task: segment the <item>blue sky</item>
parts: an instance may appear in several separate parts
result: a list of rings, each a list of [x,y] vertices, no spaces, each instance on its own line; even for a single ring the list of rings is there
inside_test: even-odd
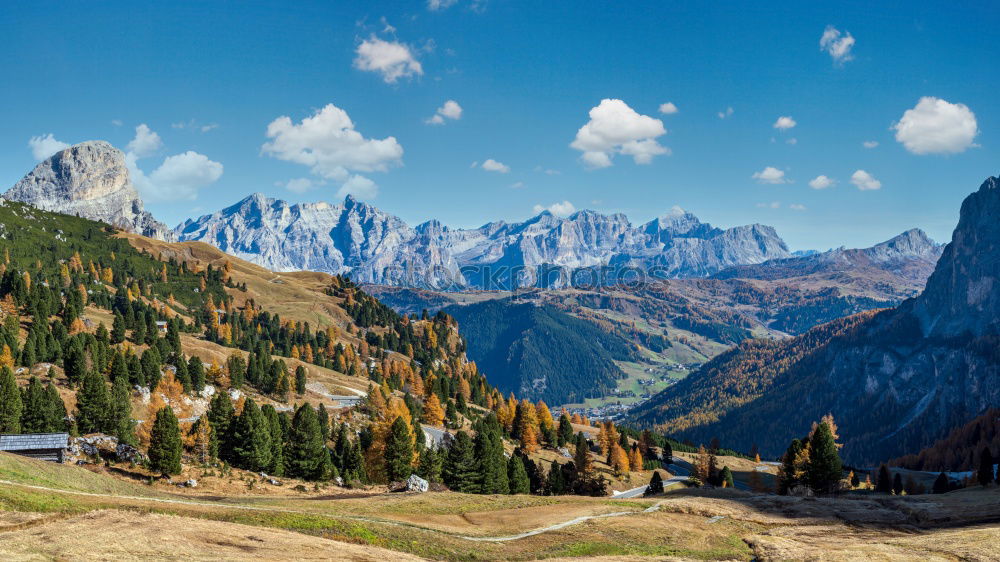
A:
[[[293,201],[334,200],[350,190],[414,224],[434,217],[454,227],[472,227],[495,219],[524,220],[541,207],[623,212],[638,224],[680,206],[721,227],[756,222],[774,225],[793,249],[865,246],[918,226],[940,241],[950,240],[961,200],[987,176],[1000,174],[997,128],[1000,124],[1000,9],[989,3],[918,3],[871,8],[872,2],[775,3],[766,8],[722,1],[702,4],[427,0],[408,2],[224,3],[174,3],[136,8],[127,2],[25,3],[7,6],[0,20],[0,106],[5,107],[0,142],[0,187],[14,184],[50,147],[101,138],[132,153],[149,210],[172,226],[186,217],[214,211],[257,191]],[[669,101],[677,112],[659,111]]]

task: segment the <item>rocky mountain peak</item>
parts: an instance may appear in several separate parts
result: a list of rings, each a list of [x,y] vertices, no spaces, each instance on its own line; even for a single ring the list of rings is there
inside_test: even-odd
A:
[[[172,239],[171,231],[142,208],[143,204],[130,178],[124,153],[105,141],[87,141],[62,150],[43,161],[4,194],[4,198],[22,202],[50,211],[77,215],[94,220],[102,221],[120,228],[159,239]]]
[[[912,311],[919,319],[925,335],[953,337],[969,334],[975,336],[1000,332],[1000,220],[1000,177],[990,177],[981,185],[980,189],[966,198],[961,207],[959,222],[934,271],[928,280],[924,293],[912,301]]]

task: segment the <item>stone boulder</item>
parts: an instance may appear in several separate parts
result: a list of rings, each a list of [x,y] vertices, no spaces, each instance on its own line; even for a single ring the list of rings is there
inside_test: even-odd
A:
[[[422,493],[427,492],[429,488],[429,482],[413,473],[406,482],[406,491]]]

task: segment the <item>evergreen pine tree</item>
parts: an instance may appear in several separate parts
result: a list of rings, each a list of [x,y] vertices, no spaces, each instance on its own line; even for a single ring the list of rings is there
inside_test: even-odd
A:
[[[65,351],[63,361],[64,371],[68,380],[73,384],[79,383],[83,378],[86,372],[86,356],[81,339],[78,337],[74,337],[68,348]]]
[[[943,494],[948,492],[950,488],[950,482],[947,476],[944,472],[941,472],[934,481],[932,491],[935,494]]]
[[[82,387],[77,394],[77,406],[76,423],[81,434],[104,432],[108,427],[107,423],[109,406],[109,396],[104,377],[96,372],[90,371],[84,377]]]
[[[662,456],[663,462],[668,465],[673,463],[673,452],[671,444],[668,442],[664,441],[662,452]]]
[[[12,371],[9,367],[5,366],[0,367],[0,433],[20,433],[20,425],[23,408],[22,398]]]
[[[170,474],[179,474],[181,470],[181,440],[178,420],[169,406],[165,406],[158,411],[151,432],[148,453],[150,469],[165,475]]]
[[[124,317],[119,312],[115,312],[112,328],[110,335],[111,343],[114,344],[119,344],[124,342],[126,337],[126,329]]]
[[[317,415],[317,420],[324,445],[326,444],[330,437],[330,420],[329,415],[324,405],[321,403],[318,408]]]
[[[241,413],[233,422],[231,443],[233,464],[238,467],[255,472],[267,470],[271,463],[271,438],[269,424],[252,398],[247,398]]]
[[[276,409],[270,405],[261,406],[261,412],[265,420],[270,437],[270,462],[266,470],[270,474],[276,476],[283,476],[285,473],[284,438],[280,419]]]
[[[565,480],[562,467],[557,461],[553,460],[548,473],[546,483],[546,490],[548,495],[561,495],[566,493],[567,489],[567,484]]]
[[[295,390],[296,394],[300,396],[304,394],[306,390],[307,376],[305,368],[301,365],[298,365],[295,370]]]
[[[465,431],[459,431],[454,441],[448,449],[443,469],[443,481],[453,492],[474,493],[478,490],[477,474],[475,470],[476,464],[472,439]]]
[[[46,411],[47,426],[45,432],[62,432],[67,430],[68,423],[66,419],[67,413],[65,405],[56,388],[52,382],[49,382],[46,387],[47,400]]]
[[[982,486],[987,486],[995,480],[994,475],[994,459],[988,446],[983,448],[980,454],[980,461],[977,476],[978,483]]]
[[[22,390],[22,412],[20,420],[20,431],[24,433],[43,433],[48,431],[48,420],[47,415],[48,397],[45,390],[37,376],[31,376],[28,385]]]
[[[894,474],[893,479],[892,490],[895,495],[902,495],[903,489],[904,489],[901,474],[898,472]]]
[[[188,372],[191,379],[191,385],[192,389],[195,393],[199,393],[204,389],[205,383],[205,377],[204,366],[201,359],[197,356],[193,356],[189,359],[188,366]]]
[[[837,492],[843,471],[841,459],[829,425],[826,421],[822,421],[817,426],[810,439],[809,445],[810,451],[807,475],[809,485],[815,494],[827,494]]]
[[[307,480],[321,480],[325,478],[330,468],[330,461],[316,412],[309,404],[303,404],[296,412],[292,421],[287,454],[287,473],[291,476],[297,477]]]
[[[796,474],[795,460],[802,450],[801,440],[793,439],[782,458],[782,462],[778,476],[777,490],[780,495],[787,495],[792,488],[799,484]]]
[[[509,492],[511,495],[518,494],[526,494],[530,493],[530,481],[523,462],[520,455],[514,454],[507,462],[507,480],[509,484]]]
[[[228,392],[219,391],[212,398],[207,414],[207,418],[212,428],[211,435],[212,442],[211,447],[211,455],[226,460],[231,460],[230,425],[234,415],[234,408]]]
[[[433,447],[428,447],[421,451],[418,471],[418,475],[430,482],[441,482],[441,477],[443,456],[437,448]]]
[[[719,482],[726,487],[730,488],[734,488],[734,482],[733,475],[731,471],[728,466],[724,466],[719,475]]]
[[[892,478],[886,465],[882,464],[879,469],[876,481],[875,489],[877,493],[890,494],[892,491]]]
[[[576,438],[574,459],[574,463],[576,470],[578,480],[589,476],[593,469],[593,462],[590,456],[590,448],[588,443],[582,432],[577,434]]]
[[[650,481],[644,494],[644,496],[649,496],[663,493],[664,487],[662,477],[659,471],[654,471]]]
[[[413,446],[413,439],[409,422],[400,416],[395,419],[390,428],[385,447],[385,456],[387,476],[390,482],[406,480],[412,474]]]
[[[504,450],[502,440],[502,431],[498,420],[494,414],[490,413],[488,417],[479,425],[474,443],[475,456],[479,464],[478,469],[480,484],[480,493],[487,494],[505,494],[509,491],[508,472],[508,463],[504,455]]]
[[[116,379],[113,384],[110,399],[109,424],[108,429],[122,442],[134,444],[135,440],[133,429],[133,424],[131,402],[131,393],[127,378],[123,376]]]

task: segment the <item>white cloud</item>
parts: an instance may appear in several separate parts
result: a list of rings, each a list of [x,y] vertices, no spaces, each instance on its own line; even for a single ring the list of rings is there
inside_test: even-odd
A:
[[[34,136],[28,141],[28,145],[32,152],[33,157],[38,161],[44,160],[58,152],[70,147],[70,144],[55,139],[53,134],[50,133],[43,136]]]
[[[266,135],[271,140],[262,146],[262,152],[279,159],[309,166],[312,173],[318,176],[342,182],[348,181],[351,172],[387,171],[388,167],[400,163],[403,152],[402,146],[391,136],[381,139],[367,139],[358,131],[346,112],[332,104],[328,105],[296,124],[287,116],[278,117],[268,125]]]
[[[163,146],[162,141],[158,134],[150,129],[144,122],[135,128],[135,136],[128,144],[126,148],[129,152],[134,153],[137,158],[144,158],[153,154]]]
[[[787,140],[786,139],[786,144],[793,145],[797,145],[797,138],[791,138]]]
[[[288,182],[277,184],[289,190],[296,193],[304,193],[314,188],[317,184],[310,178],[295,178],[287,181]]]
[[[979,131],[974,113],[964,104],[953,104],[939,98],[927,96],[920,99],[914,108],[906,110],[899,122],[893,124],[892,129],[896,131],[895,138],[909,151],[915,154],[942,154],[963,152],[970,147],[974,146],[973,142]]]
[[[171,124],[171,127],[175,129],[186,129],[197,130],[203,133],[219,128],[217,123],[200,124],[194,119],[190,119],[189,121],[183,122],[176,122]]]
[[[773,128],[781,130],[787,130],[792,128],[797,125],[796,121],[790,116],[780,116],[773,125]]]
[[[864,141],[862,144],[864,148],[868,149],[872,149],[878,146],[880,144],[876,141],[872,140],[867,140],[869,141]]]
[[[123,121],[119,119],[113,119],[111,122],[112,125],[118,127],[122,126],[123,125]]]
[[[193,151],[189,151],[166,158],[161,165],[147,177],[136,165],[138,154],[130,151],[125,158],[134,184],[145,199],[163,201],[187,199],[192,200],[196,198],[198,190],[217,181],[223,173],[223,165]]]
[[[583,161],[589,168],[604,168],[612,165],[612,156],[616,153],[632,156],[635,164],[649,164],[656,155],[669,154],[669,150],[654,139],[667,133],[661,120],[637,113],[622,100],[614,99],[603,99],[600,104],[589,111],[590,120],[579,129],[574,140],[569,146],[582,152]]]
[[[809,181],[808,184],[811,188],[818,190],[825,189],[831,187],[836,184],[835,180],[825,175],[820,175],[815,178]]]
[[[799,204],[790,204],[789,207],[791,210],[800,211],[804,211],[807,209],[805,205]]]
[[[676,105],[672,102],[667,102],[659,105],[659,112],[662,114],[668,115],[677,113],[679,110]]]
[[[422,65],[415,57],[409,46],[395,41],[386,41],[373,36],[357,46],[354,64],[355,68],[365,71],[378,72],[386,83],[396,83],[399,78],[409,77],[423,74]]]
[[[427,5],[429,10],[436,11],[448,8],[457,3],[457,0],[428,0]]]
[[[753,173],[751,177],[759,183],[770,184],[779,184],[790,183],[790,180],[786,179],[784,171],[771,166],[767,166],[761,171]]]
[[[832,26],[827,26],[824,31],[819,42],[820,50],[829,54],[833,60],[834,64],[840,66],[854,58],[851,51],[856,41],[849,32],[842,33]]]
[[[343,198],[350,195],[358,199],[367,200],[373,199],[377,196],[378,188],[375,182],[366,177],[354,174],[338,189],[337,197]]]
[[[517,181],[510,185],[509,187],[513,189],[521,189],[525,187],[525,185],[523,181]]]
[[[870,174],[863,170],[859,169],[852,174],[851,179],[851,183],[855,185],[858,189],[863,191],[868,190],[876,190],[880,189],[882,184]]]
[[[491,158],[489,158],[482,163],[481,168],[486,171],[502,173],[505,174],[510,172],[510,167],[502,163]]]
[[[447,100],[441,107],[437,109],[435,115],[425,121],[426,123],[435,125],[444,124],[446,119],[457,120],[461,118],[463,111],[462,107],[455,100]]]
[[[733,115],[734,111],[734,110],[731,106],[726,108],[726,110],[718,112],[717,115],[719,119],[725,119]]]
[[[764,202],[755,204],[759,208],[765,208],[776,209],[780,208],[780,202],[776,201],[772,201],[774,202],[766,203]]]
[[[575,206],[570,202],[566,200],[554,203],[546,207],[542,205],[536,204],[533,208],[534,213],[538,214],[547,211],[556,216],[565,217],[575,212]]]

